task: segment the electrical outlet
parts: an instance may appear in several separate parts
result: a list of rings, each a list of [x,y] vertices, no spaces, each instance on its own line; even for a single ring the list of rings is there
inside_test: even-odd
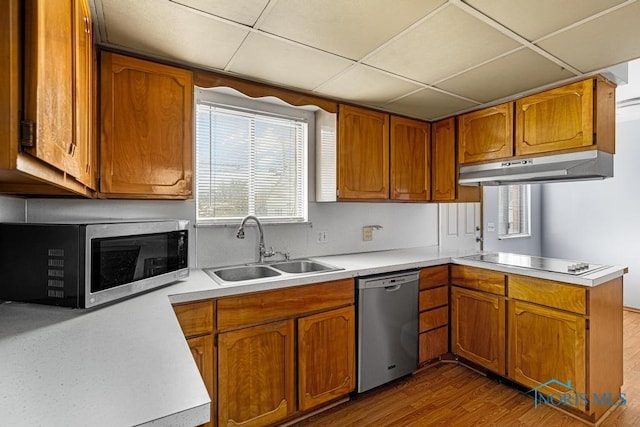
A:
[[[328,241],[328,234],[326,230],[321,230],[317,232],[317,238],[316,242],[319,244],[326,244]]]
[[[363,227],[362,228],[363,233],[362,237],[362,240],[365,241],[372,241],[373,239],[373,227],[367,226]]]

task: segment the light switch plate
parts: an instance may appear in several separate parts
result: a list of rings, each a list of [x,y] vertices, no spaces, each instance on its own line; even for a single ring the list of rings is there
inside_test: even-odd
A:
[[[326,244],[328,241],[328,234],[326,230],[321,230],[317,232],[317,238],[316,242],[319,244]]]

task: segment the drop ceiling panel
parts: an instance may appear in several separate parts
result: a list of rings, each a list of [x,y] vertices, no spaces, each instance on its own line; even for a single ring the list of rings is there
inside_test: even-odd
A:
[[[395,40],[365,62],[373,66],[415,79],[424,83],[430,84],[520,46],[518,43],[454,6],[448,6],[405,35]]]
[[[556,64],[527,48],[525,48],[440,83],[436,86],[441,89],[485,103],[575,76]]]
[[[640,3],[636,2],[622,8],[540,42],[539,46],[559,58],[583,72],[593,71],[640,57]]]
[[[477,104],[448,95],[431,89],[425,88],[424,90],[408,96],[396,101],[385,105],[384,108],[394,112],[428,120],[433,120],[442,117],[454,114],[456,112],[473,107]]]
[[[218,0],[214,1],[208,0],[170,0],[176,3],[184,5],[198,10],[207,13],[239,23],[250,26],[253,26],[260,15],[270,0]]]
[[[383,104],[398,97],[419,89],[421,86],[389,75],[363,65],[355,65],[340,75],[317,88],[316,92],[331,97],[376,105]]]
[[[229,66],[228,71],[284,86],[311,90],[352,65],[351,61],[310,48],[301,46],[253,32],[244,42]]]
[[[444,0],[356,0],[352,1],[336,0],[278,0],[260,25],[261,30],[351,59],[358,60],[445,2]]]
[[[532,41],[600,12],[624,2],[624,0],[538,0],[534,1],[528,0],[463,0],[463,1],[526,39]]]
[[[247,35],[249,31],[207,17],[193,12],[182,6],[167,1],[147,0],[101,0],[106,39],[109,44],[128,48],[143,53],[213,68],[224,68],[227,63]]]

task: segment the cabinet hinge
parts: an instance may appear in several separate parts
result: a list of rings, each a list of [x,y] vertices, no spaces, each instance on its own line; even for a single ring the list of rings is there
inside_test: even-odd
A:
[[[339,193],[339,189],[336,189],[336,197],[340,198],[338,197],[340,197]]]
[[[34,127],[35,129],[34,123],[29,121],[21,120],[20,123],[20,145],[24,147],[34,147],[35,143],[35,134]]]
[[[585,319],[585,329],[588,330],[590,329],[590,319]]]

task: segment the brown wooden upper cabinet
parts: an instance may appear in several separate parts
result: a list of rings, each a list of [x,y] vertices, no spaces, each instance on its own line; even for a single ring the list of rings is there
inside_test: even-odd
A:
[[[458,176],[458,168],[456,159],[455,117],[451,117],[432,124],[432,166],[431,170],[432,176],[432,200],[439,202],[481,202],[481,187],[477,186],[461,186],[457,184]]]
[[[101,168],[100,193],[104,197],[167,199],[186,199],[191,197],[193,168],[192,162],[193,90],[193,79],[191,71],[108,52],[101,52]]]
[[[598,149],[614,154],[615,100],[615,86],[600,76],[568,85],[516,100],[515,155],[526,155],[573,149],[581,149],[594,148],[596,143]]]
[[[389,199],[389,114],[347,105],[340,105],[338,117],[338,200],[361,199]]]
[[[391,140],[390,144],[391,170],[391,200],[418,201],[428,201],[431,197],[430,172],[431,168],[430,137],[430,124],[428,123],[401,117],[391,116]]]
[[[0,153],[0,169],[4,169],[0,192],[27,194],[70,194],[91,195],[96,183],[95,164],[95,140],[93,136],[93,57],[94,51],[91,15],[86,0],[19,1],[9,0],[0,20],[3,64],[0,68],[0,101],[3,112]],[[24,70],[22,66],[21,54],[24,60]]]
[[[479,162],[510,157],[513,153],[513,102],[502,104],[458,116],[458,160],[460,164]]]

